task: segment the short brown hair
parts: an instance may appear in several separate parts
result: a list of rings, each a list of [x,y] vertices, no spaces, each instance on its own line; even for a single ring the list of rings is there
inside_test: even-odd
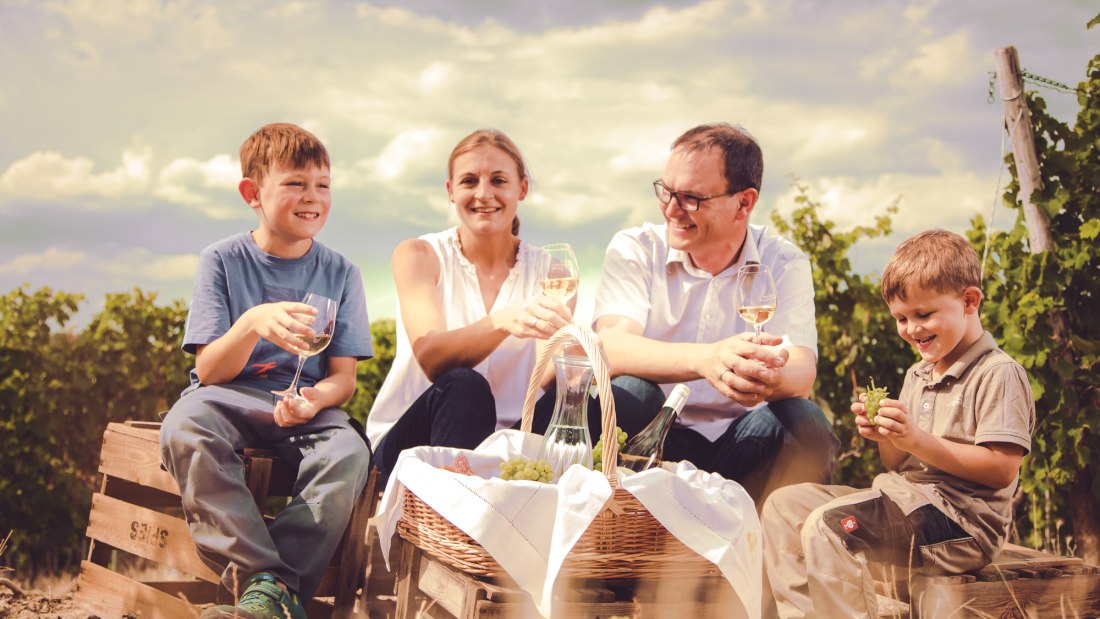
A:
[[[448,160],[448,179],[453,175],[453,165],[456,158],[481,146],[492,146],[501,150],[513,160],[517,167],[518,178],[521,182],[529,178],[529,172],[525,161],[517,146],[507,135],[497,129],[480,129],[463,138],[453,149]],[[512,221],[512,235],[518,235],[520,228],[518,214]]]
[[[315,135],[296,125],[288,123],[272,123],[262,127],[249,136],[240,147],[240,156],[242,175],[259,183],[274,164],[301,169],[311,166],[330,168],[330,160],[327,150]]]
[[[727,123],[702,124],[689,130],[676,139],[672,146],[673,151],[680,149],[686,152],[701,150],[716,149],[722,153],[724,162],[723,174],[727,182],[727,192],[732,194],[751,188],[760,191],[763,171],[763,160],[762,151],[758,143],[743,127],[731,125]]]
[[[981,288],[980,263],[976,252],[966,239],[957,234],[940,229],[934,229],[922,232],[901,242],[885,267],[882,274],[881,295],[888,302],[896,298],[905,300],[908,290],[914,287],[944,293],[959,293],[971,286]]]

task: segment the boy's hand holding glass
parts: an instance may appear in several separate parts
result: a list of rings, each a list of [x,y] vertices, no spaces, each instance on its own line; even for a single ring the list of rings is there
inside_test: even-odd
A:
[[[279,427],[292,427],[308,422],[319,412],[320,408],[315,402],[320,393],[318,389],[311,387],[302,387],[299,394],[294,397],[283,397],[277,401],[274,410],[274,420]]]
[[[279,391],[272,391],[276,396],[300,398],[297,391],[297,384],[306,359],[322,352],[329,344],[333,336],[336,322],[337,306],[335,301],[321,295],[310,293],[303,299],[303,303],[315,309],[316,314],[302,313],[291,314],[295,320],[306,327],[305,331],[292,331],[293,336],[299,340],[297,369],[292,381],[287,389]]]

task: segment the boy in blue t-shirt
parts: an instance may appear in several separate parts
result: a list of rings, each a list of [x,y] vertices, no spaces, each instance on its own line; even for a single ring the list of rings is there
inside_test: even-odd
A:
[[[314,135],[292,124],[268,124],[242,143],[240,194],[260,219],[257,229],[215,243],[202,252],[182,348],[197,357],[190,385],[165,417],[160,436],[163,461],[180,486],[184,513],[201,558],[221,574],[227,591],[241,593],[236,605],[208,608],[201,617],[304,618],[303,601],[311,598],[348,522],[353,506],[364,487],[371,458],[368,444],[340,407],[353,395],[356,383],[355,362],[373,355],[361,273],[351,262],[313,239],[325,224],[331,205],[328,151]],[[272,448],[297,468],[296,495],[268,527],[250,495],[238,451],[248,447]],[[301,398],[278,398],[273,392],[288,387],[296,370],[302,335],[310,335],[309,318],[317,312],[301,301],[308,292],[325,296],[338,302],[335,333],[326,351],[307,359],[299,379]]]

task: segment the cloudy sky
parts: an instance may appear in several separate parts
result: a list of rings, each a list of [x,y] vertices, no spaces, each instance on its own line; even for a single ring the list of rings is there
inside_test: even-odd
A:
[[[0,294],[24,284],[86,294],[84,316],[101,308],[105,292],[157,290],[161,299],[189,299],[198,251],[212,242],[255,226],[254,216],[237,194],[237,147],[255,128],[272,121],[296,122],[319,134],[333,157],[334,210],[320,239],[361,265],[372,318],[393,317],[396,305],[388,257],[397,241],[451,225],[444,184],[446,159],[453,144],[474,129],[495,126],[512,136],[528,158],[536,184],[521,209],[525,238],[534,243],[572,242],[582,262],[581,314],[589,310],[606,243],[618,228],[660,218],[649,183],[661,175],[671,140],[695,124],[720,120],[741,123],[757,136],[765,152],[765,180],[756,222],[792,206],[792,178],[800,178],[841,229],[867,220],[901,196],[894,237],[859,249],[857,268],[872,273],[900,238],[934,225],[963,233],[973,215],[989,212],[998,181],[1002,107],[986,101],[995,48],[1014,44],[1027,71],[1075,86],[1083,77],[1088,60],[1100,50],[1100,28],[1084,27],[1097,12],[1096,0],[851,0],[846,2],[798,0],[297,0],[0,0]],[[1043,91],[1055,114],[1070,122],[1078,107],[1074,97]],[[1011,213],[1001,210],[998,224],[1010,224]]]

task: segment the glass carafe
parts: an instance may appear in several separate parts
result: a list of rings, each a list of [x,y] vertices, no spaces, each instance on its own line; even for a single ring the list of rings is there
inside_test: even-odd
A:
[[[593,367],[588,357],[568,353],[581,348],[578,346],[561,346],[553,356],[556,372],[556,396],[554,412],[546,432],[543,457],[555,474],[555,479],[560,477],[568,467],[577,462],[591,469],[593,463],[591,438],[587,422],[587,411],[590,385],[593,379]]]

